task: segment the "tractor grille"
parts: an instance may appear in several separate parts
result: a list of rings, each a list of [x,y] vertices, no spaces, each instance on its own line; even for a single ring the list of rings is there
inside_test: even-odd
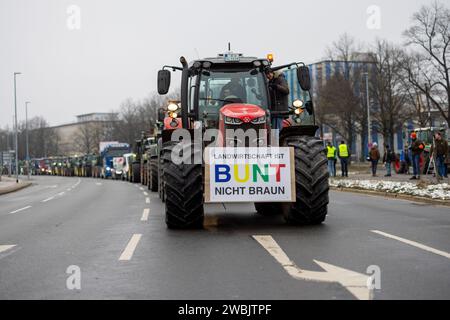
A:
[[[243,137],[241,137],[236,134],[233,136],[227,136],[227,131],[225,131],[225,145],[228,147],[258,147],[267,146],[267,135],[260,134],[259,130],[265,129],[265,124],[259,124],[257,125],[249,123],[245,123],[240,125],[233,125],[225,124],[225,130],[235,130],[242,129],[245,133]]]

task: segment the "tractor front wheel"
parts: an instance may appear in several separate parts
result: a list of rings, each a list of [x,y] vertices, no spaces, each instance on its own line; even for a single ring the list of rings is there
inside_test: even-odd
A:
[[[328,179],[329,175],[327,167],[327,159],[324,150],[323,142],[319,138],[308,136],[292,136],[285,139],[283,145],[294,148],[295,156],[296,203],[282,204],[284,217],[288,223],[297,224],[320,224],[325,220],[327,213],[327,208],[329,201],[329,184]]]
[[[202,164],[196,164],[193,162],[194,154],[194,145],[190,143],[182,143],[182,148],[179,150],[183,160],[180,164],[175,164],[172,160],[172,151],[176,144],[172,142],[168,142],[163,145],[163,158],[164,164],[162,176],[165,196],[165,203],[166,223],[168,228],[177,229],[202,228],[204,218],[203,197],[203,173]],[[201,147],[200,150],[195,152],[201,152]]]

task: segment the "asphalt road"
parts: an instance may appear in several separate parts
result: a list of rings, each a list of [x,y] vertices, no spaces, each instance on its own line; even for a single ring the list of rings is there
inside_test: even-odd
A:
[[[306,275],[323,275],[324,271],[316,261],[368,276],[367,269],[379,268],[379,287],[372,291],[371,299],[450,299],[450,208],[378,197],[332,192],[328,218],[323,225],[300,227],[286,225],[280,216],[268,217],[257,216],[251,206],[215,207],[208,209],[204,230],[172,231],[165,227],[163,205],[155,193],[126,182],[85,178],[35,177],[35,185],[12,194],[0,196],[0,299],[351,299],[362,298],[351,290],[353,285],[340,281],[347,274],[334,270],[328,274],[337,281],[303,280]],[[78,266],[81,276],[81,289],[68,289],[67,279],[72,275],[66,272],[70,266]],[[258,239],[268,240],[266,248]],[[283,257],[291,261],[283,264]]]

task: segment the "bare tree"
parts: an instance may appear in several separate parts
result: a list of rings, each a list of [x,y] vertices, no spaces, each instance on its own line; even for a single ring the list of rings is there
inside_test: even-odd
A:
[[[410,61],[411,63],[404,66],[407,73],[409,82],[423,94],[426,95],[435,108],[439,111],[450,127],[450,110],[449,106],[450,96],[450,64],[449,66],[450,53],[449,49],[450,43],[450,10],[438,1],[428,6],[423,6],[418,12],[413,15],[413,25],[403,33],[407,40],[406,44],[414,48],[418,48],[420,53],[415,60]]]
[[[328,126],[345,138],[345,139],[350,147],[352,144],[355,131],[355,122],[354,117],[355,111],[360,107],[361,103],[358,97],[354,95],[354,91],[350,82],[345,80],[342,75],[336,74],[327,81],[320,91],[319,103],[322,114],[322,121]]]
[[[400,49],[389,43],[385,40],[377,40],[373,51],[373,55],[375,62],[376,71],[372,74],[371,89],[371,96],[373,97],[377,107],[374,113],[374,117],[380,126],[385,142],[392,146],[394,145],[394,135],[398,130],[402,128],[404,122],[411,117],[412,111],[408,108],[407,99],[402,82],[403,76],[400,62],[403,53]]]

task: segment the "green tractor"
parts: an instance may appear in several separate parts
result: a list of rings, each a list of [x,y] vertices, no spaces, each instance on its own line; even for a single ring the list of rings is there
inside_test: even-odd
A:
[[[426,127],[424,128],[420,128],[414,129],[409,132],[409,137],[413,131],[417,134],[417,139],[423,142],[425,146],[420,161],[421,172],[424,174],[433,173],[434,167],[430,163],[431,156],[430,151],[433,144],[434,139],[434,135],[436,132],[440,132],[443,138],[450,142],[450,130],[443,127]]]

